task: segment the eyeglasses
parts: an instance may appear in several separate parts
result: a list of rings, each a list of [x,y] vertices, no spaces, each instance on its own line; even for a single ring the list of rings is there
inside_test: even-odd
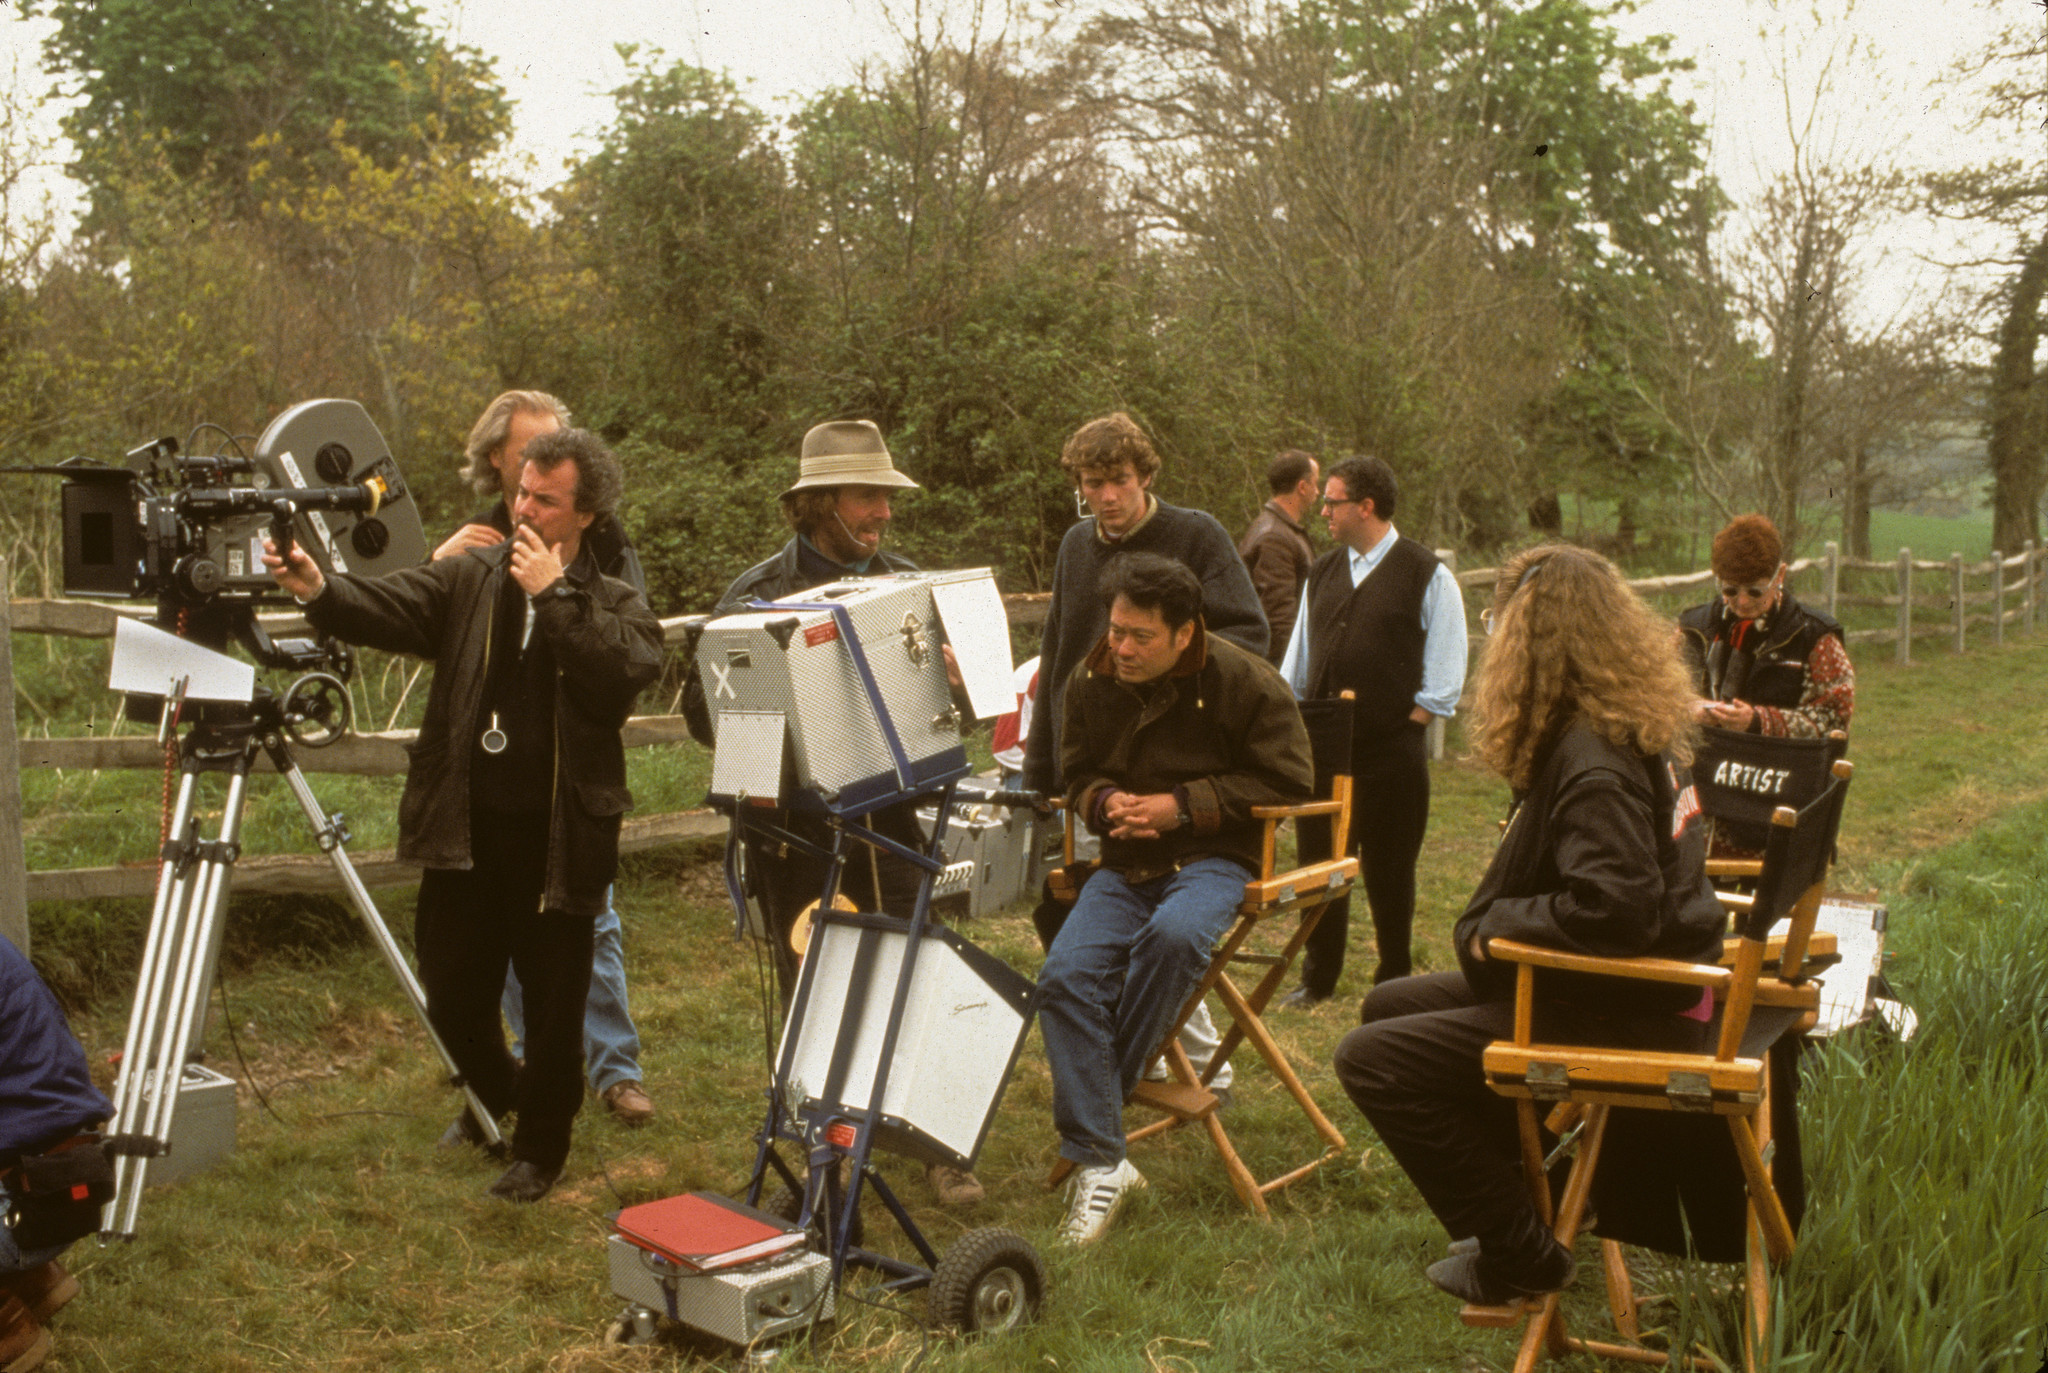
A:
[[[1493,610],[1489,607],[1482,610],[1480,616],[1483,634],[1489,638],[1494,633],[1495,618]]]
[[[1327,511],[1345,505],[1357,503],[1364,498],[1346,498],[1334,500],[1324,497],[1320,503],[1320,509]]]
[[[1720,587],[1720,594],[1725,600],[1732,601],[1743,598],[1760,599],[1767,597],[1773,592],[1776,584],[1774,579],[1764,583],[1741,585],[1724,585]]]

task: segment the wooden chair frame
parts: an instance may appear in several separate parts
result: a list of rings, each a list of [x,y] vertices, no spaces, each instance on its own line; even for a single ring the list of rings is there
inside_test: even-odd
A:
[[[1333,773],[1329,798],[1292,805],[1253,807],[1253,816],[1263,824],[1260,874],[1247,885],[1234,922],[1218,943],[1202,979],[1179,1011],[1160,1048],[1169,1072],[1166,1082],[1140,1081],[1131,1102],[1162,1114],[1126,1135],[1127,1145],[1197,1121],[1204,1127],[1240,1199],[1257,1217],[1270,1220],[1267,1196],[1314,1171],[1346,1150],[1346,1138],[1322,1111],[1263,1022],[1263,1012],[1330,906],[1349,895],[1360,871],[1356,858],[1342,855],[1350,830],[1353,784],[1347,765]],[[1245,1041],[1249,1041],[1291,1095],[1323,1143],[1317,1158],[1262,1181],[1244,1164],[1219,1116],[1219,1099],[1208,1085]],[[1337,857],[1279,872],[1277,868],[1277,830],[1285,821],[1330,816]],[[1178,1040],[1182,1027],[1212,990],[1220,997],[1230,1023],[1205,1070],[1198,1075]],[[1300,921],[1278,952],[1262,952],[1247,946],[1266,920],[1289,911],[1301,911]],[[1078,898],[1081,883],[1074,880],[1074,816],[1066,815],[1064,865],[1050,880],[1055,897],[1068,905]],[[1233,965],[1264,969],[1248,992],[1229,975]],[[1047,1179],[1048,1188],[1057,1187],[1076,1165],[1061,1158]],[[1354,695],[1346,690],[1339,698],[1349,705]]]
[[[1745,1366],[1753,1371],[1768,1337],[1771,1265],[1789,1260],[1796,1238],[1770,1173],[1770,1088],[1765,1053],[1778,1036],[1810,1027],[1817,1017],[1818,988],[1807,977],[1820,953],[1813,931],[1852,766],[1837,760],[1829,786],[1802,811],[1777,809],[1755,896],[1739,913],[1739,931],[1715,966],[1652,958],[1601,959],[1496,938],[1488,943],[1488,955],[1518,965],[1513,1040],[1496,1042],[1484,1052],[1484,1069],[1492,1090],[1515,1099],[1524,1175],[1540,1213],[1568,1249],[1578,1235],[1610,1112],[1618,1108],[1711,1112],[1726,1119],[1744,1176],[1746,1196]],[[1712,1054],[1684,1054],[1533,1042],[1535,978],[1539,968],[1708,988],[1718,1003],[1720,1026]],[[1575,1352],[1634,1362],[1719,1367],[1707,1359],[1648,1348],[1639,1343],[1638,1306],[1618,1242],[1602,1241],[1602,1268],[1620,1344],[1571,1336],[1560,1314],[1560,1293],[1505,1307],[1465,1307],[1461,1317],[1472,1326],[1508,1327],[1528,1317],[1514,1371],[1530,1373],[1546,1352],[1556,1358]],[[1564,1192],[1553,1211],[1539,1121],[1539,1102],[1556,1105],[1548,1123],[1557,1131],[1583,1127]],[[1781,914],[1791,917],[1787,933],[1774,939],[1769,932]],[[1754,1021],[1758,1007],[1775,1011],[1764,1025]]]

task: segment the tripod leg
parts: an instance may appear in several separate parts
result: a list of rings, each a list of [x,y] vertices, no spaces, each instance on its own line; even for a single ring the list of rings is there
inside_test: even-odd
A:
[[[281,735],[266,734],[264,744],[281,776],[285,778],[312,827],[317,844],[329,856],[367,930],[404,991],[453,1084],[459,1087],[485,1139],[485,1148],[495,1151],[503,1147],[503,1138],[494,1117],[477,1096],[428,1018],[425,994],[402,951],[388,929],[331,821],[327,818]]]
[[[155,1087],[143,1104],[139,1133],[167,1149],[186,1059],[210,989],[213,971],[211,955],[217,947],[216,932],[239,842],[239,830],[246,793],[248,760],[246,756],[230,777],[219,840],[196,844],[199,860],[185,889],[189,904],[179,932],[176,960],[169,971],[168,998],[163,1010],[162,1030],[168,1036],[147,1066]],[[150,1157],[136,1156],[128,1175],[129,1188],[120,1201],[116,1234],[134,1235]]]
[[[197,776],[189,770],[183,774],[170,829],[171,847],[179,856],[167,859],[160,874],[113,1097],[112,1135],[117,1141],[133,1135],[137,1125],[150,1062],[154,1057],[162,1013],[162,983],[186,913],[186,893],[190,875],[189,846],[196,836],[191,817]],[[115,1198],[103,1209],[102,1228],[111,1237],[119,1199],[127,1186],[133,1157],[124,1151],[114,1153]]]

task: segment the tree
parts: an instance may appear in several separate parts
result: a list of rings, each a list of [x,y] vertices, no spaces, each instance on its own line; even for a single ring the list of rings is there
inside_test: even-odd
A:
[[[1512,536],[1523,505],[1556,481],[1557,457],[1531,442],[1568,426],[1535,422],[1584,347],[1578,300],[1588,281],[1645,260],[1712,195],[1700,169],[1698,125],[1661,84],[1674,66],[1657,45],[1627,45],[1577,0],[1322,0],[1292,8],[1241,0],[1156,0],[1094,25],[1089,36],[1121,83],[1108,91],[1144,173],[1138,197],[1242,325],[1239,352],[1275,395],[1274,421],[1319,433],[1330,446],[1376,450],[1401,472],[1416,530],[1473,542]]]
[[[45,46],[45,61],[60,77],[59,92],[80,100],[61,125],[79,152],[73,170],[91,192],[91,229],[138,211],[114,197],[122,145],[140,136],[152,141],[177,177],[204,177],[231,191],[230,209],[239,214],[250,208],[242,192],[252,167],[266,159],[312,178],[337,175],[332,138],[337,125],[347,130],[347,143],[381,167],[393,167],[409,152],[417,125],[432,117],[452,144],[472,155],[496,146],[509,130],[509,105],[487,62],[471,49],[447,47],[426,31],[420,10],[402,0],[28,0],[25,11],[49,15],[58,25]]]
[[[2039,109],[2048,89],[2042,75],[2048,49],[2039,17],[2012,21],[1982,53],[1959,65],[1953,79],[1979,103],[1976,129],[1993,149],[2007,150],[1968,170],[1931,173],[1921,177],[1929,208],[1939,216],[1982,224],[2007,238],[2011,250],[1993,263],[1965,263],[1958,266],[1994,266],[2004,279],[1983,304],[1996,318],[1991,330],[1994,346],[1985,409],[1987,456],[1993,480],[1993,544],[2011,550],[2041,536],[2040,505],[2048,483],[2048,426],[2042,419],[2048,404],[2048,383],[2037,366],[2044,296],[2048,294],[2048,161],[2042,155]]]

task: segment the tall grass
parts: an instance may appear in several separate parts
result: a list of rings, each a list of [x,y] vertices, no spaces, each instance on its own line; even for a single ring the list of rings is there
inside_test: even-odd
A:
[[[1812,1206],[1796,1257],[1780,1281],[1787,1317],[1783,1367],[1952,1373],[2036,1368],[2048,1342],[2048,1080],[2048,809],[2037,805],[2017,813],[1919,867],[1895,914],[1896,985],[1921,1018],[1919,1034],[1903,1045],[1877,1030],[1863,1030],[1817,1056],[1802,1103]]]

